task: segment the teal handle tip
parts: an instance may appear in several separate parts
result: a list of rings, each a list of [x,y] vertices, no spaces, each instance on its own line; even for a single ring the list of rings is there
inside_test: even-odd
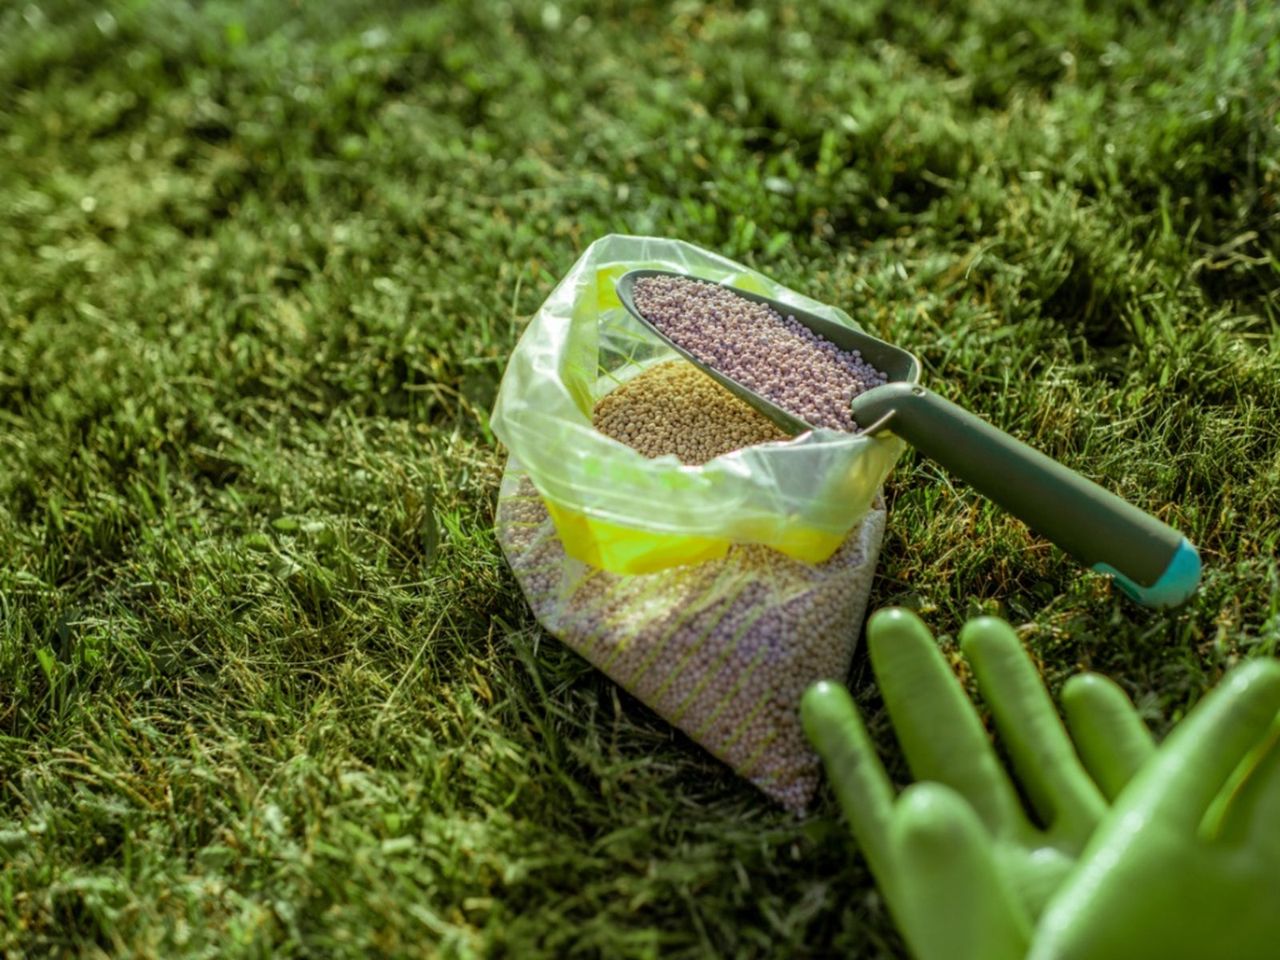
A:
[[[1187,600],[1198,586],[1201,573],[1201,562],[1197,549],[1184,537],[1180,542],[1170,562],[1155,583],[1148,587],[1141,586],[1108,564],[1099,562],[1093,566],[1093,570],[1111,576],[1119,589],[1136,602],[1144,606],[1157,609],[1165,609],[1178,606]]]

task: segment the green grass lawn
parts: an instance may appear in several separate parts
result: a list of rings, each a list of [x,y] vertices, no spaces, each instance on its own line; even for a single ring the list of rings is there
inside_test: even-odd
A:
[[[780,3],[768,15],[731,2],[288,3],[20,1],[0,6],[0,947],[9,956],[893,957],[901,943],[824,790],[814,817],[784,815],[535,624],[493,540],[492,511],[503,458],[486,424],[505,360],[528,317],[589,242],[612,231],[677,236],[743,260],[921,354],[929,384],[1188,532],[1207,564],[1200,595],[1176,616],[1144,613],[926,462],[906,457],[889,484],[889,531],[872,605],[911,604],[948,647],[968,614],[999,611],[1019,625],[1055,687],[1081,666],[1115,675],[1161,732],[1240,658],[1276,655],[1280,630],[1280,10],[1271,4],[989,0],[978,3]],[[906,775],[862,660],[851,679],[894,773]]]

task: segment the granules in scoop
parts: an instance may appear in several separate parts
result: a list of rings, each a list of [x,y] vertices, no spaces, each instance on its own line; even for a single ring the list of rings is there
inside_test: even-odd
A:
[[[635,306],[650,323],[701,362],[737,382],[812,426],[852,432],[858,429],[849,407],[854,396],[888,381],[884,374],[865,361],[858,351],[844,351],[795,319],[781,314],[768,305],[748,300],[718,284],[677,277],[651,276],[636,280],[634,291]]]

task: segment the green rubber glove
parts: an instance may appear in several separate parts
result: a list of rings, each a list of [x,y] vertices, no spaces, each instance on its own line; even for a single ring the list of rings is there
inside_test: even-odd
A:
[[[1125,789],[1088,844],[1080,862],[1047,909],[1034,938],[1031,960],[1200,960],[1204,958],[1275,960],[1280,950],[1280,662],[1252,661],[1233,670],[1166,739],[1153,759]]]
[[[1028,818],[974,708],[922,622],[906,610],[877,612],[867,627],[871,661],[902,749],[918,783],[897,799],[848,692],[836,683],[818,683],[806,693],[801,706],[806,732],[825,763],[850,826],[911,949],[922,960],[1023,960],[1039,913],[1071,869],[1114,797],[1154,750],[1150,736],[1120,689],[1099,676],[1076,677],[1063,693],[1071,737],[1056,712],[1040,677],[1009,625],[991,617],[971,621],[961,634],[961,645],[1040,827]]]
[[[968,624],[961,642],[1026,791],[1047,829],[1041,832],[991,828],[1006,821],[999,770],[985,743],[975,746],[969,730],[972,711],[921,623],[899,610],[875,616],[869,629],[874,668],[914,774],[934,781],[910,786],[897,801],[847,692],[837,684],[816,684],[801,704],[808,733],[825,760],[846,815],[913,953],[922,960],[1170,960],[1214,957],[1250,960],[1280,956],[1280,662],[1259,660],[1239,667],[1202,701],[1157,751],[1122,692],[1107,680],[1088,674],[1073,678],[1063,690],[1063,705],[1077,752],[1102,796],[1112,801],[1065,879],[1061,866],[1071,858],[1076,827],[1086,820],[1088,799],[1070,807],[1089,793],[1040,682],[1006,625],[987,619]],[[1038,922],[1034,919],[1047,888],[1059,886]]]

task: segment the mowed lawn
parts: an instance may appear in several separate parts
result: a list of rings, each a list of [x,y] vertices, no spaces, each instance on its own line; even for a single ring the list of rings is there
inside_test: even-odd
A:
[[[506,358],[528,318],[589,242],[612,231],[679,237],[747,262],[922,355],[927,383],[1186,531],[1206,561],[1201,593],[1178,614],[1144,613],[929,463],[907,456],[889,482],[889,531],[871,603],[919,609],[948,650],[967,615],[998,611],[1017,625],[1054,686],[1086,666],[1116,676],[1161,733],[1237,660],[1275,655],[1280,629],[1280,9],[1272,4],[1070,0],[736,4],[544,0],[441,4],[22,0],[0,7],[0,953],[13,957],[901,957],[902,945],[825,787],[811,818],[789,817],[537,627],[504,563],[491,529],[502,456],[486,422]],[[894,776],[908,778],[862,658],[850,678]]]

